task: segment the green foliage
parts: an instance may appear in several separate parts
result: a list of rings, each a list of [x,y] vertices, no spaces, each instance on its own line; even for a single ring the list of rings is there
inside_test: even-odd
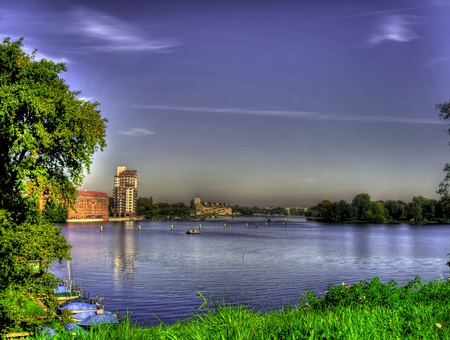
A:
[[[237,205],[236,205],[232,207],[232,212],[235,214],[240,214],[244,216],[250,216],[254,215],[255,211],[252,208],[248,207],[244,207]]]
[[[443,170],[446,174],[446,175],[443,181],[439,184],[439,188],[437,192],[440,196],[445,197],[450,196],[450,164],[446,163]],[[448,120],[450,117],[450,100],[449,102],[439,103],[435,105],[435,109],[439,110],[439,116],[441,119]],[[450,128],[448,128],[447,132],[450,136]]]
[[[76,197],[76,189],[81,183],[85,173],[89,172],[92,153],[105,147],[106,119],[102,118],[97,108],[99,104],[76,98],[79,92],[71,91],[59,74],[67,70],[65,65],[44,59],[36,60],[35,53],[27,54],[22,49],[22,38],[14,43],[7,37],[0,46],[0,259],[0,328],[5,330],[36,326],[35,318],[29,314],[29,301],[42,301],[50,311],[55,307],[52,288],[59,280],[46,270],[54,260],[70,259],[70,246],[60,234],[61,230],[52,226],[51,221],[64,219],[64,211],[68,205],[73,204]]]
[[[404,286],[399,286],[394,280],[386,284],[375,277],[368,282],[362,281],[352,286],[330,286],[325,297],[320,298],[310,291],[306,293],[298,306],[286,305],[282,310],[263,313],[247,309],[243,306],[231,306],[225,303],[216,305],[202,296],[203,302],[195,316],[187,320],[180,321],[172,325],[161,324],[144,328],[131,324],[128,318],[120,326],[100,325],[90,332],[88,339],[200,339],[204,340],[215,339],[327,339],[450,339],[450,284],[440,281],[432,281],[424,285],[418,277]],[[71,339],[69,334],[63,332],[58,339]]]
[[[53,202],[48,202],[45,207],[44,211],[43,212],[43,217],[48,221],[54,223],[62,223],[67,221],[68,216],[68,212],[67,207]]]
[[[65,65],[44,59],[36,61],[34,53],[30,55],[22,51],[22,40],[12,42],[7,37],[0,46],[0,135],[0,188],[2,193],[0,208],[12,212],[19,223],[38,216],[38,204],[44,199],[64,203],[71,203],[76,195],[76,187],[80,185],[85,174],[90,168],[92,154],[98,149],[107,146],[104,139],[106,119],[102,119],[97,108],[99,104],[77,99],[78,92],[71,91],[59,74],[67,70]]]
[[[444,180],[439,184],[439,188],[437,191],[437,193],[441,196],[449,196],[450,194],[450,164],[448,163],[446,163],[443,170],[446,174]]]
[[[348,221],[352,221],[355,219],[356,211],[353,206],[352,206],[345,201],[341,199],[338,203],[334,203],[331,205],[330,214],[330,218],[333,222]]]
[[[406,218],[405,215],[406,217],[404,210],[404,203],[401,201],[391,200],[389,200],[385,202],[384,207],[386,211],[386,215],[388,216],[388,220],[391,221],[399,221]]]
[[[29,294],[18,287],[11,285],[6,289],[1,291],[0,296],[0,321],[2,325],[7,325],[4,330],[13,331],[20,331],[24,328],[26,323],[34,324],[37,327],[43,324],[41,320],[47,318],[47,313],[44,309],[31,299]]]
[[[136,206],[136,211],[138,216],[140,216],[145,215],[148,211],[152,210],[153,205],[153,201],[152,197],[147,198],[145,197],[140,197],[137,199]]]
[[[371,209],[372,205],[370,196],[367,194],[359,194],[353,199],[352,204],[352,206],[355,207],[356,211],[356,218],[360,220],[370,220],[372,215],[372,211]]]
[[[343,200],[333,203],[328,200],[324,200],[316,206],[308,208],[307,217],[319,219],[330,222],[354,222],[387,223],[394,223],[402,221],[411,223],[423,223],[450,222],[450,198],[442,197],[440,201],[419,196],[413,198],[411,202],[407,204],[402,201],[398,200],[379,201],[373,202],[368,194],[359,194],[353,200],[351,205]]]
[[[438,208],[440,211],[440,213],[444,222],[449,223],[450,223],[450,196],[443,196],[440,201],[439,204]]]
[[[140,216],[144,215],[147,219],[162,220],[160,219],[175,218],[188,219],[191,214],[191,209],[182,202],[171,204],[164,202],[153,204],[153,200],[152,197],[148,198],[142,198],[138,198],[137,203],[137,214]]]

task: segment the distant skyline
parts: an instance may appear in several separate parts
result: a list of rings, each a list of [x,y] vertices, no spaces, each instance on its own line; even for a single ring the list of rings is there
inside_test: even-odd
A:
[[[368,193],[373,200],[399,199],[409,203],[415,195],[438,199],[436,191],[445,174],[442,170],[450,155],[449,138],[444,131],[449,124],[439,120],[435,104],[450,101],[450,2],[434,0],[364,1],[259,1],[253,0],[231,1],[90,1],[64,2],[53,0],[5,0],[0,3],[0,37],[23,38],[26,51],[38,50],[37,57],[66,63],[69,71],[61,75],[74,91],[81,91],[80,98],[99,102],[102,116],[108,119],[105,151],[94,155],[91,171],[79,189],[112,193],[117,166],[138,171],[139,197],[153,197],[155,202],[189,202],[193,197],[243,206],[312,206],[325,199],[351,201],[358,193]]]

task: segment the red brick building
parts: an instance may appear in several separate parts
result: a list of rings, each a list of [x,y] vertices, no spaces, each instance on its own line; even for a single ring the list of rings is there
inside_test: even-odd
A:
[[[77,199],[73,210],[69,209],[68,215],[68,219],[72,219],[99,218],[108,218],[109,214],[109,198],[108,194],[102,192],[86,191],[80,191],[79,189]]]

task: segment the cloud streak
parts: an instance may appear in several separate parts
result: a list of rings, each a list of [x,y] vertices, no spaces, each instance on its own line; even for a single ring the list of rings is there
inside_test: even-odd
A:
[[[152,39],[145,36],[133,26],[112,16],[80,8],[75,11],[71,14],[75,24],[70,30],[74,33],[80,33],[86,37],[93,40],[91,48],[100,51],[141,51],[163,53],[171,52],[169,51],[178,44],[174,41],[169,39]]]
[[[383,14],[387,14],[394,13],[410,11],[418,10],[442,6],[437,4],[438,5],[421,6],[404,8],[388,10],[376,11],[362,13],[344,16],[343,18],[351,18],[356,17],[371,16]]]
[[[391,15],[386,17],[383,23],[379,27],[376,33],[372,34],[369,38],[369,44],[376,45],[386,41],[407,42],[419,38],[419,37],[410,27],[412,23],[408,16],[400,15]]]
[[[132,128],[132,129],[124,131],[121,131],[120,134],[133,137],[141,137],[153,134],[155,134],[155,132],[148,130],[144,128]]]
[[[361,116],[345,114],[334,114],[317,112],[305,111],[266,110],[257,110],[238,108],[222,108],[200,107],[166,106],[156,105],[134,105],[131,107],[138,109],[159,110],[163,110],[183,112],[203,113],[224,114],[234,114],[245,115],[282,117],[302,119],[306,120],[327,121],[358,122],[368,122],[414,124],[442,124],[442,121],[435,119],[385,116]]]

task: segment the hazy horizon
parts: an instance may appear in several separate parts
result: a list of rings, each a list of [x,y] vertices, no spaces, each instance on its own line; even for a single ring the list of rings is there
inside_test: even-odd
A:
[[[37,57],[66,63],[69,71],[61,75],[74,91],[81,90],[80,98],[99,102],[102,115],[108,119],[105,151],[94,155],[91,171],[80,189],[112,193],[117,165],[139,171],[139,197],[153,197],[155,202],[189,202],[193,197],[243,206],[313,206],[323,200],[350,202],[357,194],[368,193],[373,201],[393,199],[410,202],[415,195],[438,199],[436,192],[445,175],[442,169],[449,160],[449,138],[444,131],[448,125],[440,120],[434,105],[450,100],[450,20],[450,3],[436,0],[363,2],[359,1],[257,1],[253,0],[204,2],[164,1],[79,1],[75,4],[53,0],[4,0],[0,5],[0,36],[16,40],[23,36],[26,50],[38,49]]]

